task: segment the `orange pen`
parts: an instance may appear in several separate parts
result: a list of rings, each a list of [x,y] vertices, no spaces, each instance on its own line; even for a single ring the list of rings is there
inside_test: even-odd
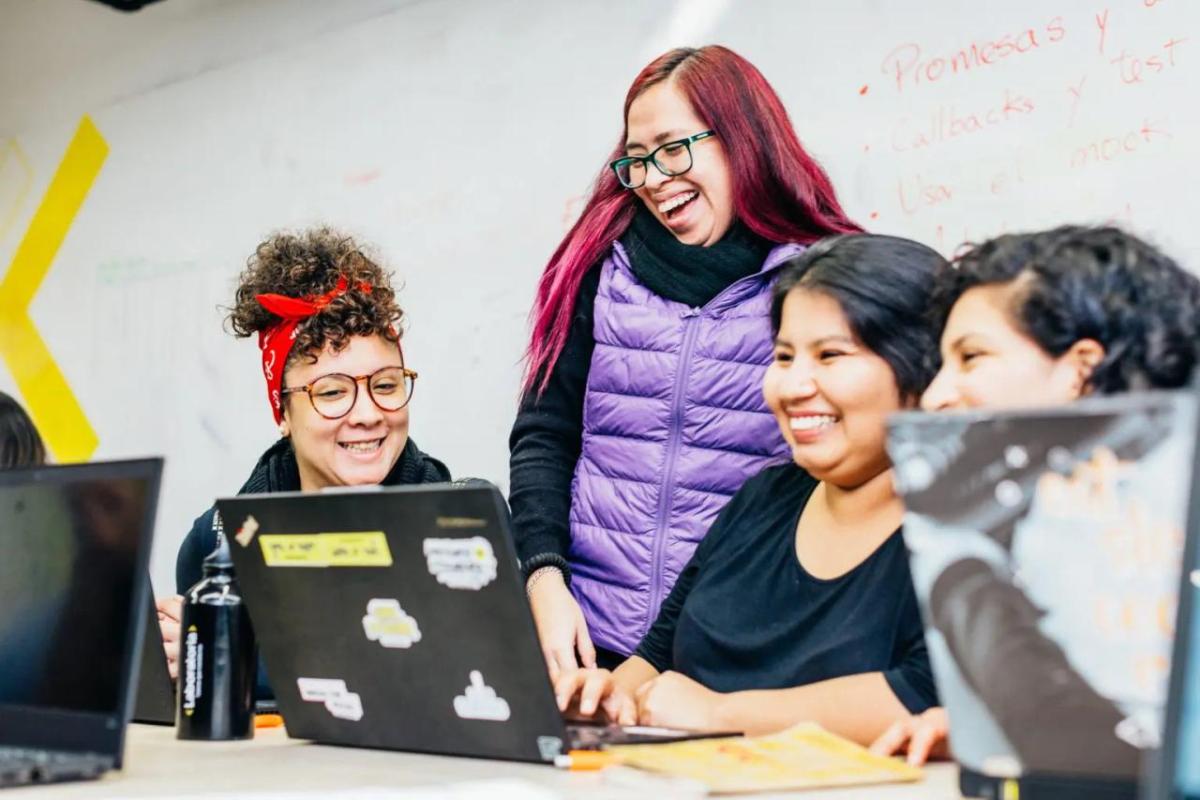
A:
[[[267,728],[282,727],[284,720],[280,714],[269,713],[265,714],[255,714],[254,728]]]

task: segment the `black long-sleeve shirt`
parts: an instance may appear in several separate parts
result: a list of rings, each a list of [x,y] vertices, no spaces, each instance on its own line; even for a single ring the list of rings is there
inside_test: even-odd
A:
[[[545,390],[539,396],[536,386],[523,398],[510,435],[510,503],[518,557],[524,565],[536,556],[551,554],[565,559],[570,543],[569,515],[571,499],[570,488],[582,445],[583,410],[587,379],[595,345],[593,327],[594,309],[601,269],[598,264],[585,275],[579,290],[567,340],[561,353],[550,372]]]
[[[681,574],[636,653],[660,671],[676,670],[719,692],[787,688],[855,674],[881,672],[898,700],[914,714],[938,703],[902,533],[898,530],[859,565],[835,579],[821,579],[808,574],[795,555],[795,533],[800,514],[819,483],[793,463],[768,468],[748,481],[725,507]]]

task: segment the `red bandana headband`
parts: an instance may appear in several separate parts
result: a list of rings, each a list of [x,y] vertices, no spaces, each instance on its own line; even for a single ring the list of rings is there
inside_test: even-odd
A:
[[[298,298],[277,294],[267,293],[256,295],[256,299],[263,308],[281,318],[280,323],[259,332],[259,342],[262,358],[263,371],[267,384],[269,397],[276,424],[282,422],[282,410],[281,395],[283,376],[283,369],[295,341],[299,324],[318,313],[336,298],[346,293],[349,287],[346,278],[342,275],[333,290],[321,295]],[[370,293],[372,289],[369,283],[362,282],[356,287],[364,293]]]

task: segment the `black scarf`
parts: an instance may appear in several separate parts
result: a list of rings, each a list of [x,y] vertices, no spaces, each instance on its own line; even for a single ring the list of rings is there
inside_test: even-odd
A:
[[[300,490],[300,475],[290,438],[281,438],[261,456],[251,475],[238,493],[249,494]],[[381,484],[387,486],[450,481],[450,473],[442,463],[419,450],[414,441],[409,437],[398,460]]]
[[[682,244],[639,200],[634,218],[620,241],[625,248],[636,276],[643,285],[663,298],[695,307],[704,306],[732,283],[760,270],[773,244],[751,232],[740,220],[735,220],[725,235],[717,242],[708,247]]]

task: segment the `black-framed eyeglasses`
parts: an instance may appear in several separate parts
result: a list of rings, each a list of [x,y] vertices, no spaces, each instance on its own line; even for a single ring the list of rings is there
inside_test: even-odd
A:
[[[664,143],[645,156],[626,156],[611,162],[610,166],[623,186],[630,189],[637,189],[645,184],[648,168],[651,163],[665,176],[670,177],[684,174],[693,167],[691,144],[717,135],[713,130],[706,130],[686,138]]]
[[[354,406],[357,400],[359,382],[364,380],[369,398],[382,411],[398,411],[406,406],[411,399],[418,373],[402,366],[388,366],[368,375],[352,376],[340,373],[333,373],[319,377],[307,385],[282,389],[282,395],[300,392],[308,394],[314,410],[326,419],[338,419],[347,415]]]

